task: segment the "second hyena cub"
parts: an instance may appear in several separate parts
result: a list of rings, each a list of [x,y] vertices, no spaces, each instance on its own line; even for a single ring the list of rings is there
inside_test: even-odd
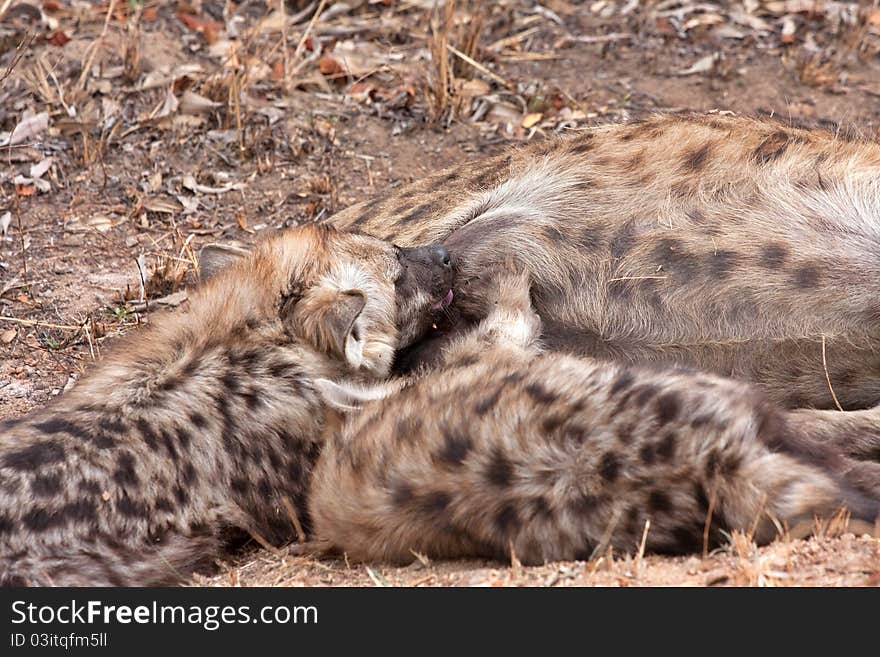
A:
[[[748,385],[700,373],[632,368],[613,363],[540,352],[535,342],[541,323],[531,309],[525,277],[511,272],[499,279],[498,300],[486,321],[446,352],[444,369],[428,374],[377,403],[366,403],[344,430],[329,438],[313,479],[309,501],[316,537],[358,560],[410,561],[415,551],[432,557],[517,556],[524,564],[587,557],[599,545],[627,551],[636,550],[650,518],[646,548],[663,554],[689,552],[719,541],[723,531],[750,530],[761,543],[771,540],[780,528],[799,526],[847,507],[854,517],[874,522],[880,491],[860,490],[842,480],[846,470],[840,459],[790,428],[786,411],[763,402]],[[360,391],[324,385],[332,403],[342,407],[355,405]]]

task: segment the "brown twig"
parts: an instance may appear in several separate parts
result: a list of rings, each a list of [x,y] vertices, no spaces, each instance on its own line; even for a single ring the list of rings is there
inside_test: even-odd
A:
[[[63,325],[55,324],[39,320],[31,320],[20,318],[0,316],[0,321],[5,321],[11,323],[18,324],[26,326],[41,327],[62,330],[74,331],[78,332],[82,330],[84,324],[76,326],[70,325]]]
[[[33,42],[35,38],[35,34],[31,33],[27,33],[23,39],[18,45],[12,60],[2,75],[0,75],[0,85],[4,84],[6,79],[7,79],[24,56],[24,52]],[[3,16],[3,11],[0,11],[0,16]]]
[[[323,11],[326,4],[327,0],[321,0],[316,10],[301,37],[293,54],[293,61],[297,63],[305,45],[305,43],[315,24]]]
[[[825,377],[832,398],[839,411],[844,411],[833,389],[827,364],[826,349],[826,337],[823,333],[822,338],[822,360]]]
[[[306,543],[306,535],[301,524],[295,509],[289,498],[285,496],[281,501],[294,526],[297,536],[298,543]]]

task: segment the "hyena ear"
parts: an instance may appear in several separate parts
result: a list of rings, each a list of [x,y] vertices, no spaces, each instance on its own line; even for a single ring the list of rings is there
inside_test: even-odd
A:
[[[199,264],[199,275],[200,281],[204,282],[212,278],[220,271],[234,262],[249,254],[249,249],[240,243],[207,243],[200,249],[198,258]]]
[[[316,289],[301,299],[294,307],[292,320],[294,331],[310,342],[319,350],[331,353],[343,358],[354,369],[358,369],[363,361],[364,337],[358,328],[357,320],[366,304],[366,298],[362,291],[330,289]]]
[[[346,381],[335,382],[327,379],[317,379],[314,383],[321,397],[326,404],[338,410],[345,412],[356,411],[369,401],[385,399],[399,391],[404,383],[396,381],[367,386],[360,385]]]

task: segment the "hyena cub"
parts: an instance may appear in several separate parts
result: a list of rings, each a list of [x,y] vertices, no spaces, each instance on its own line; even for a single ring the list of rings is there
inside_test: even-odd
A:
[[[226,265],[197,292],[183,312],[155,316],[149,329],[133,336],[67,394],[47,408],[0,425],[0,583],[8,585],[154,585],[181,580],[202,563],[212,561],[231,534],[246,533],[275,545],[292,539],[306,518],[305,496],[309,474],[319,451],[324,412],[313,381],[319,378],[373,379],[387,375],[395,349],[416,339],[430,326],[435,309],[450,290],[451,272],[448,253],[440,247],[402,249],[374,238],[310,226],[292,229],[262,243],[252,253]],[[209,250],[203,270],[218,269]]]
[[[316,538],[355,559],[406,562],[417,552],[440,558],[474,556],[503,558],[512,554],[528,564],[588,557],[596,547],[636,550],[649,519],[647,550],[677,554],[701,549],[705,534],[712,545],[733,528],[753,532],[758,541],[770,541],[783,526],[811,525],[815,516],[829,516],[844,506],[856,517],[872,523],[878,513],[880,489],[861,491],[843,480],[844,466],[837,457],[788,429],[786,411],[763,402],[747,385],[701,373],[644,369],[540,351],[535,341],[541,325],[531,308],[524,275],[509,273],[499,278],[498,300],[488,318],[446,352],[443,370],[425,375],[379,402],[366,403],[342,431],[328,438],[313,477],[309,503]],[[328,389],[328,401],[342,407],[356,405],[363,392],[340,385]]]

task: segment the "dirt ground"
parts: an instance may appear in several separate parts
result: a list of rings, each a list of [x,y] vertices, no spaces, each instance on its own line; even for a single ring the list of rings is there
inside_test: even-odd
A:
[[[493,153],[505,145],[660,111],[693,110],[764,114],[877,137],[880,125],[880,9],[868,3],[801,1],[758,2],[505,1],[488,3],[459,1],[449,15],[432,1],[356,0],[347,3],[207,0],[155,1],[0,1],[0,295],[0,419],[18,416],[49,401],[82,374],[118,336],[148,322],[151,310],[178,305],[194,278],[194,252],[204,242],[228,239],[251,241],[263,230],[314,220],[443,166]],[[783,540],[760,550],[741,536],[715,555],[677,559],[613,555],[534,568],[486,562],[421,563],[395,570],[251,549],[200,585],[701,585],[875,585],[880,583],[880,541],[832,526],[808,541]]]

